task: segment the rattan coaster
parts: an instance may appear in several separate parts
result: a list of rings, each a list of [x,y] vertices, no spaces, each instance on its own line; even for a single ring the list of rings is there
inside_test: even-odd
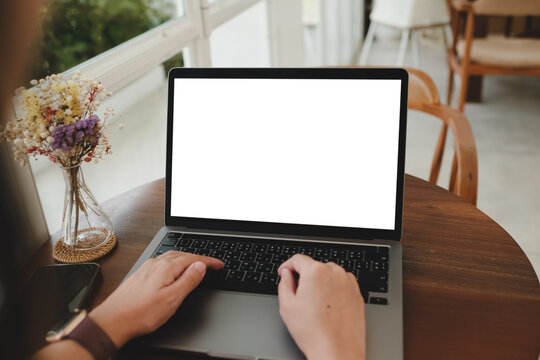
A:
[[[111,238],[105,243],[97,248],[89,250],[75,250],[67,245],[61,240],[57,241],[54,246],[53,253],[53,258],[59,262],[64,263],[80,263],[89,262],[100,258],[104,256],[113,250],[117,243],[116,234],[113,234]]]

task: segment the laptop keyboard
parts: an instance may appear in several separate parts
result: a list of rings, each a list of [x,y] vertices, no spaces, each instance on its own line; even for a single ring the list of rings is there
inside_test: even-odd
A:
[[[331,244],[298,242],[242,237],[223,236],[170,232],[164,239],[152,257],[156,257],[168,251],[180,251],[214,257],[224,261],[225,265],[223,269],[217,271],[209,270],[202,285],[214,289],[246,292],[264,294],[277,294],[277,286],[279,279],[277,272],[278,267],[291,256],[298,253],[307,255],[318,261],[325,262],[334,262],[355,275],[363,297],[366,303],[385,305],[389,302],[386,297],[380,295],[388,292],[389,247],[368,245],[362,246],[341,245],[337,248]],[[373,296],[369,293],[378,293]]]

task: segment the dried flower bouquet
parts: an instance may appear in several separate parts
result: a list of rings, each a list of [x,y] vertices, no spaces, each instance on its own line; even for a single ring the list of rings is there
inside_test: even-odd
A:
[[[22,117],[8,122],[0,136],[12,142],[16,160],[26,163],[30,157],[44,156],[64,169],[64,177],[66,181],[66,194],[62,230],[64,243],[75,248],[85,250],[95,248],[107,241],[113,234],[112,224],[86,186],[80,166],[83,162],[98,161],[112,151],[105,130],[114,113],[112,107],[107,107],[100,118],[98,111],[102,101],[111,95],[100,82],[80,78],[80,73],[76,72],[69,80],[60,75],[52,75],[38,81],[32,80],[33,87],[29,89],[19,88],[16,92],[22,102],[24,113]]]

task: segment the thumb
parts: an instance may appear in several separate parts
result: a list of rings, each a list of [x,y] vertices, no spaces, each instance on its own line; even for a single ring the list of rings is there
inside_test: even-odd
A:
[[[287,268],[283,268],[281,272],[281,279],[278,286],[278,294],[279,302],[283,303],[292,300],[295,294],[296,288],[295,280],[294,280],[292,272]]]
[[[180,302],[192,291],[198,286],[204,277],[206,270],[206,265],[202,262],[198,261],[191,264],[179,277],[174,283],[170,285],[171,290],[179,297]]]

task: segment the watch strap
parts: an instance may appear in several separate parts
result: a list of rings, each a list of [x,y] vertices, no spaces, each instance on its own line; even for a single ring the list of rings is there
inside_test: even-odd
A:
[[[96,360],[107,360],[112,358],[116,350],[115,346],[108,335],[87,315],[76,328],[71,331],[65,338],[74,340],[89,351]]]

